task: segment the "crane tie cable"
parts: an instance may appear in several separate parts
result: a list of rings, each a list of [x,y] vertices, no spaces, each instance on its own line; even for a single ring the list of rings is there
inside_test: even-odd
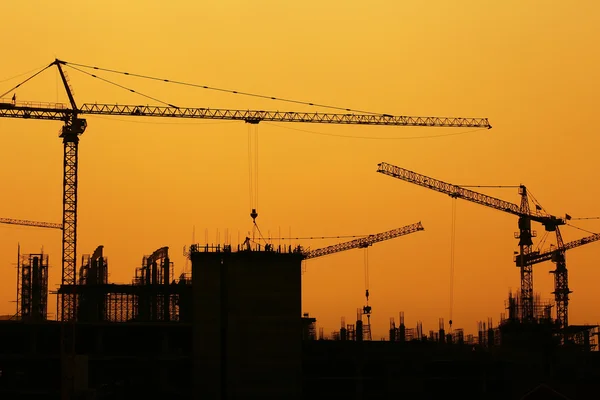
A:
[[[62,61],[66,65],[77,66],[101,71],[108,72],[152,80],[198,88],[228,93],[279,101],[317,107],[333,109],[359,113],[378,115],[384,115],[384,113],[379,113],[368,111],[364,111],[350,108],[333,106],[311,102],[290,99],[264,95],[253,93],[214,87],[210,86],[161,78],[154,77],[135,73],[132,73],[88,65]]]
[[[339,236],[324,236],[302,237],[278,237],[270,238],[270,240],[313,240],[318,239],[351,238],[362,238],[370,236],[371,235],[343,235]]]
[[[599,234],[598,233],[587,230],[570,224],[566,224],[567,226],[572,227],[574,228],[585,232],[588,233],[595,235]]]
[[[54,64],[50,64],[28,78],[18,84],[4,93],[0,95],[0,98],[4,97],[7,94],[23,85],[25,83],[32,79],[53,65]]]
[[[325,136],[353,139],[383,140],[404,140],[423,139],[444,137],[462,135],[483,130],[487,130],[487,128],[481,128],[458,132],[451,133],[447,134],[441,134],[422,136],[387,137],[366,136],[346,135],[327,133],[303,129],[295,128],[267,122],[262,121],[261,124],[269,125],[280,128],[287,129],[310,134]]]
[[[179,108],[179,107],[151,96],[138,92],[133,89],[124,86],[116,83],[109,80],[79,69],[69,65],[66,65],[77,71],[108,83],[128,91],[142,96],[161,103],[174,108]]]

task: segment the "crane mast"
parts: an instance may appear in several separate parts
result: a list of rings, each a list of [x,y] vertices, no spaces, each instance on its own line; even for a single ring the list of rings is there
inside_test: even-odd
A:
[[[453,198],[459,198],[515,215],[519,217],[518,225],[519,231],[515,236],[519,239],[519,257],[524,261],[531,252],[532,246],[532,238],[536,234],[531,229],[531,221],[542,223],[547,231],[556,231],[558,226],[566,224],[564,220],[551,215],[546,215],[536,208],[536,213],[532,214],[530,210],[526,187],[522,184],[518,190],[521,197],[521,204],[519,205],[477,192],[433,178],[396,166],[383,162],[378,164],[377,172],[446,194]],[[532,320],[534,316],[533,287],[532,266],[523,262],[520,266],[521,277],[521,294],[523,302],[522,320]]]
[[[63,160],[63,186],[62,269],[62,284],[72,288],[67,292],[63,292],[60,300],[62,321],[70,321],[75,319],[76,313],[76,297],[73,289],[77,283],[76,274],[77,221],[78,152],[79,136],[84,133],[87,126],[86,120],[78,117],[78,109],[66,75],[58,59],[55,63],[57,67],[71,106],[71,113],[65,116],[64,124],[60,136],[63,140],[64,155]]]
[[[521,185],[518,192],[521,196],[521,203],[519,209],[518,227],[519,231],[515,234],[515,238],[519,240],[519,257],[524,258],[532,252],[533,242],[532,238],[537,234],[531,228],[531,223],[529,201],[526,187]],[[531,265],[525,264],[520,268],[520,277],[521,297],[523,301],[522,319],[526,321],[532,321],[534,317],[534,306],[533,269]]]
[[[566,328],[568,325],[568,309],[569,295],[571,292],[568,285],[568,271],[566,265],[566,256],[564,248],[564,243],[559,228],[556,231],[557,243],[557,247],[561,250],[556,253],[553,261],[556,266],[555,270],[550,272],[554,274],[554,292],[556,308],[558,327],[562,329]]]

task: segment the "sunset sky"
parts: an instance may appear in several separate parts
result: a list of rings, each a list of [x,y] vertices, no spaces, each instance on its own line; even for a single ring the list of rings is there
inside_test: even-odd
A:
[[[220,88],[387,114],[421,116],[488,117],[494,129],[381,127],[280,123],[259,123],[258,224],[264,235],[294,237],[373,234],[421,221],[426,230],[375,245],[368,250],[373,333],[376,337],[386,335],[390,319],[403,310],[409,328],[422,320],[424,330],[437,329],[439,318],[449,319],[452,198],[375,172],[378,163],[383,161],[452,183],[466,185],[525,185],[547,210],[557,216],[599,217],[597,163],[600,140],[595,122],[600,81],[600,3],[593,1],[459,1],[256,1],[117,1],[87,2],[64,0],[60,2],[23,1],[3,3],[3,61],[0,65],[0,95],[55,59]],[[248,125],[241,122],[87,116],[88,126],[80,141],[78,262],[102,243],[112,282],[130,282],[144,255],[169,245],[177,274],[187,266],[182,248],[191,244],[194,227],[196,242],[214,243],[228,231],[234,246],[251,230],[248,159]],[[512,259],[516,245],[517,217],[457,199],[453,325],[475,333],[478,321],[491,317],[497,323],[509,290],[519,289],[519,272]],[[0,179],[3,189],[0,217],[61,222],[63,149],[57,122],[0,118]],[[342,315],[352,324],[365,301],[364,250],[354,250],[306,262],[303,278],[303,310],[316,318],[326,334],[339,328]],[[96,71],[96,75],[157,99],[183,107],[193,107],[324,112],[333,110],[170,84]],[[0,314],[15,313],[17,244],[26,253],[45,251],[50,257],[50,290],[56,290],[61,276],[61,231],[0,225]],[[571,325],[599,322],[600,241],[568,252]],[[161,104],[67,67],[77,103]],[[4,97],[24,101],[68,102],[55,67]],[[552,298],[552,263],[534,266],[534,289],[544,298]],[[479,190],[518,204],[520,199],[516,188]],[[561,230],[567,242],[590,234],[567,225]],[[315,249],[341,240],[333,239],[292,241]],[[571,221],[587,231],[600,232],[600,220]],[[56,313],[55,296],[51,296],[49,313]],[[543,227],[533,224],[541,240]]]

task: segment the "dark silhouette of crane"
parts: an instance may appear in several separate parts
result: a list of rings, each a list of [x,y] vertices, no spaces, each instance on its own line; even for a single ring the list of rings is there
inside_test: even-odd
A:
[[[439,180],[399,167],[385,163],[379,163],[377,172],[446,194],[452,197],[466,200],[518,216],[518,224],[519,232],[514,235],[519,241],[519,258],[525,260],[532,251],[532,239],[536,233],[531,230],[531,221],[540,222],[547,231],[556,231],[557,227],[565,224],[565,220],[544,213],[539,205],[535,206],[535,214],[530,211],[527,189],[524,185],[519,185],[519,193],[521,197],[520,205],[512,203]],[[522,261],[520,266],[521,274],[521,295],[523,300],[522,319],[530,322],[534,317],[533,282],[532,265]]]
[[[556,230],[557,242],[556,247],[543,252],[536,251],[529,254],[524,257],[515,257],[515,262],[518,267],[525,265],[530,266],[547,261],[552,261],[556,266],[555,270],[550,272],[554,274],[554,292],[556,307],[556,322],[559,329],[564,329],[568,327],[568,312],[569,294],[573,292],[568,287],[568,272],[566,264],[566,251],[587,244],[600,240],[600,234],[591,235],[568,243],[564,243],[558,226]]]
[[[348,250],[359,248],[366,248],[376,243],[424,230],[421,222],[417,222],[417,223],[377,234],[368,235],[368,236],[337,244],[313,250],[303,250],[304,259],[310,259],[324,256]]]
[[[45,222],[33,221],[16,219],[4,218],[0,218],[0,223],[5,224],[25,226],[36,227],[55,229],[62,229],[62,224]]]
[[[366,249],[370,246],[376,243],[424,230],[420,221],[416,223],[392,230],[364,237],[314,250],[303,251],[305,260],[324,256],[344,251],[358,248],[362,248]],[[367,315],[367,322],[366,329],[370,341],[370,320],[372,308],[369,304],[368,273],[368,265],[365,265],[366,283],[367,287],[365,289],[366,304],[362,307],[362,315]]]
[[[68,62],[56,59],[45,68],[56,65],[69,100],[69,105],[52,103],[23,103],[10,100],[0,101],[0,117],[61,121],[63,125],[60,135],[64,143],[63,172],[63,215],[62,264],[62,284],[73,289],[76,281],[77,216],[78,156],[79,137],[86,131],[87,122],[82,115],[133,116],[202,119],[235,120],[257,125],[261,121],[331,124],[429,127],[464,127],[491,128],[487,118],[419,117],[361,113],[318,113],[197,108],[182,108],[171,105],[165,106],[152,106],[101,104],[84,104],[79,107],[76,103],[66,74],[63,68]],[[64,321],[74,318],[74,293],[64,290],[60,300],[60,319]]]

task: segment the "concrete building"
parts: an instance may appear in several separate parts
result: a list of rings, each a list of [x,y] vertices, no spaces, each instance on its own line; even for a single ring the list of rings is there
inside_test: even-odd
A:
[[[302,253],[294,252],[264,251],[244,251],[232,252],[230,247],[207,247],[197,247],[191,252],[194,305],[193,335],[194,339],[194,398],[226,398],[297,399],[301,397],[302,375],[302,365],[301,272]]]

